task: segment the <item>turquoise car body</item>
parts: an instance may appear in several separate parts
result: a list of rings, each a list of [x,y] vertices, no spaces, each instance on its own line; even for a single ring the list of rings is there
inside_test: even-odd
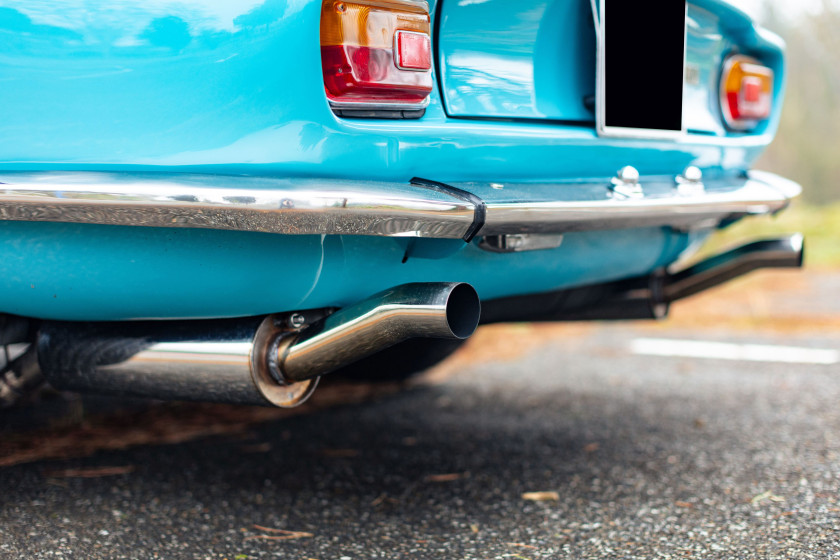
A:
[[[120,0],[0,1],[0,183],[4,173],[93,173],[175,176],[186,174],[407,183],[415,176],[448,183],[530,184],[608,182],[619,168],[633,164],[644,177],[674,177],[691,165],[702,169],[706,178],[743,177],[776,133],[779,113],[751,133],[732,132],[722,124],[717,92],[722,59],[733,51],[750,55],[775,70],[775,107],[781,106],[784,87],[783,45],[776,36],[755,26],[746,15],[721,0],[695,0],[688,8],[688,61],[693,74],[686,91],[688,134],[678,141],[602,138],[596,134],[594,112],[582,100],[595,92],[595,34],[588,0],[430,1],[435,49],[435,87],[423,118],[404,120],[338,118],[325,98],[318,38],[321,2],[306,0]],[[714,229],[659,226],[568,233],[558,248],[519,253],[492,253],[463,240],[328,234],[316,235],[30,221],[0,219],[0,312],[61,321],[239,317],[302,309],[342,307],[384,289],[408,282],[468,282],[484,300],[543,292],[640,276],[675,262]]]

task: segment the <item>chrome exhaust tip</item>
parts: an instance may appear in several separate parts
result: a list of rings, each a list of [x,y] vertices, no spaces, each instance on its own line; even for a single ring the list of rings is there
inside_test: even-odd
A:
[[[663,291],[664,299],[669,303],[686,298],[757,270],[764,269],[793,268],[802,268],[804,260],[804,235],[794,234],[783,237],[761,240],[742,245],[721,254],[709,258],[685,269],[668,275]]]
[[[416,337],[464,339],[475,331],[480,317],[480,303],[476,291],[468,284],[454,283],[405,284],[377,294],[355,305],[326,316],[324,312],[279,314],[256,318],[210,321],[150,321],[131,323],[81,323],[45,322],[39,332],[37,345],[40,367],[50,383],[58,389],[170,400],[186,400],[266,405],[290,408],[300,405],[312,395],[321,376],[408,339]]]
[[[800,233],[783,237],[754,241],[702,261],[679,271],[658,270],[652,274],[594,285],[590,285],[547,293],[491,300],[485,304],[481,324],[530,321],[570,321],[662,319],[667,316],[671,304],[759,269],[790,268],[802,268],[804,256],[804,239]]]
[[[279,341],[276,362],[278,377],[288,383],[298,382],[331,372],[411,338],[466,339],[474,333],[480,320],[481,306],[478,294],[472,286],[462,283],[416,283],[403,285],[379,293],[351,307],[342,309],[296,335]]]

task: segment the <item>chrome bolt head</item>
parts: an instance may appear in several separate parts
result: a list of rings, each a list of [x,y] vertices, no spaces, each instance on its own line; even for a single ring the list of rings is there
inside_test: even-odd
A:
[[[702,195],[705,191],[705,186],[703,182],[703,173],[697,166],[689,166],[684,170],[683,174],[676,178],[676,188],[678,193],[682,196],[695,196]]]
[[[688,182],[697,183],[701,182],[703,178],[703,174],[701,169],[695,166],[690,166],[685,169],[682,175],[683,179]]]
[[[302,314],[298,313],[293,313],[289,318],[289,325],[293,328],[297,329],[302,327],[306,324],[305,318]]]
[[[617,175],[617,179],[623,183],[627,185],[635,185],[639,183],[640,177],[639,171],[635,167],[631,166],[625,166],[618,171]]]
[[[630,198],[644,198],[644,192],[640,183],[640,176],[639,172],[635,167],[629,166],[625,166],[617,172],[617,175],[611,181],[610,190],[611,196],[625,199]]]

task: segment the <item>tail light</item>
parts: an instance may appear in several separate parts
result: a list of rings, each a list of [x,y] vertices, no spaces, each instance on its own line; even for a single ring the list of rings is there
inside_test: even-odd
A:
[[[324,83],[327,97],[335,113],[347,116],[420,116],[427,104],[433,85],[431,72],[432,62],[428,3],[412,0],[323,0],[320,35]]]
[[[733,130],[745,131],[753,129],[771,116],[773,103],[774,75],[773,71],[750,58],[742,56],[734,56],[727,60],[724,69],[721,85],[721,102],[723,115],[726,123]]]

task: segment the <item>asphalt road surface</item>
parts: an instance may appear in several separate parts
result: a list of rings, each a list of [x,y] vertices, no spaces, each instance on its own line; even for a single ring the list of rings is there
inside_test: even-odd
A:
[[[38,431],[29,448],[5,446],[5,464],[40,457],[55,457],[0,468],[0,558],[346,559],[731,558],[840,558],[840,365],[836,364],[840,332],[767,334],[621,326],[509,327],[485,331],[483,342],[412,387],[335,400],[342,387],[327,388],[324,399],[299,415],[280,417],[244,409],[179,405],[97,415],[81,424]],[[721,341],[715,360],[657,354],[692,353],[679,341]],[[1,436],[19,444],[24,427]],[[779,344],[801,348],[778,351]]]

